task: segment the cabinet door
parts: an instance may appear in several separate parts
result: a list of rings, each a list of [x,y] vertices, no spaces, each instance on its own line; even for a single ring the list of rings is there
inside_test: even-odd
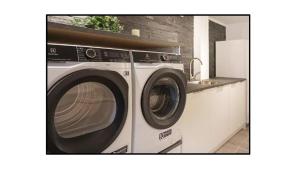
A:
[[[245,124],[246,118],[246,86],[245,82],[241,82],[239,83],[231,84],[230,87],[230,98],[229,96],[230,104],[230,129],[231,133],[232,133],[239,129]]]
[[[215,97],[215,90],[211,89],[206,91],[197,99],[197,104],[204,108],[198,109],[201,107],[196,108],[199,116],[197,123],[199,127],[198,132],[200,137],[199,140],[199,152],[211,152],[212,150],[215,146],[215,135],[214,130],[215,132],[214,121],[214,107],[215,105],[213,101]]]
[[[180,126],[182,131],[183,137],[183,142],[182,149],[183,153],[209,153],[214,146],[213,121],[212,104],[212,100],[213,90],[209,89],[204,91],[193,93],[187,95],[187,102],[185,110],[180,121]]]
[[[229,99],[230,105],[229,103],[230,109],[230,133],[234,133],[237,129],[239,124],[239,118],[237,116],[239,110],[238,109],[239,105],[238,107],[239,102],[237,94],[237,84],[235,83],[230,85]]]
[[[230,133],[229,122],[230,124],[229,113],[229,98],[228,100],[229,92],[229,87],[227,86],[222,86],[214,89],[213,99],[211,101],[213,105],[212,104],[213,122],[213,128],[214,140],[213,138],[214,147],[216,147],[223,143]]]
[[[237,84],[237,92],[238,104],[238,108],[237,117],[239,120],[238,126],[240,127],[244,125],[245,125],[246,121],[247,108],[246,93],[247,92],[246,89],[246,82],[241,82]]]

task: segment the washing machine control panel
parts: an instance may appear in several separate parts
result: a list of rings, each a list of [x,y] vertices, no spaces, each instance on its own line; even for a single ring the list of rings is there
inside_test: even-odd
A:
[[[145,63],[181,63],[181,55],[170,54],[164,53],[160,53],[142,52],[133,52],[133,56],[134,62]]]
[[[52,44],[48,44],[47,47],[47,60],[50,61],[69,61],[90,62],[130,62],[130,58],[129,51],[115,49],[101,48],[96,47],[76,46],[70,45]]]

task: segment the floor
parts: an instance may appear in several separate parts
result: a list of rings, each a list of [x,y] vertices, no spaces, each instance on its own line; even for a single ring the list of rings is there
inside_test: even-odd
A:
[[[218,150],[217,151],[216,153],[249,153],[249,129],[248,127],[246,128],[241,130],[228,141]]]

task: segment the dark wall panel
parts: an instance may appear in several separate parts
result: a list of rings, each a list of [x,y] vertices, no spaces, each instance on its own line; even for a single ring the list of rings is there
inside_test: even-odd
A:
[[[226,27],[211,21],[209,21],[209,77],[212,78],[216,77],[216,59],[215,50],[216,52],[215,46],[215,42],[218,41],[225,41],[226,39]]]

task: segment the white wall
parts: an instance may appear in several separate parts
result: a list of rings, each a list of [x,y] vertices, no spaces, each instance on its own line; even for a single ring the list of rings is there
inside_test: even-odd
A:
[[[209,17],[207,16],[194,16],[194,58],[200,58],[203,64],[201,67],[201,79],[208,79],[209,77],[209,19],[208,21]],[[198,72],[200,68],[199,64],[196,60],[194,66],[194,72]]]
[[[227,24],[226,27],[226,40],[232,40],[245,39],[249,39],[249,22],[242,22],[244,23]]]

